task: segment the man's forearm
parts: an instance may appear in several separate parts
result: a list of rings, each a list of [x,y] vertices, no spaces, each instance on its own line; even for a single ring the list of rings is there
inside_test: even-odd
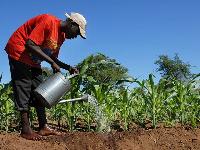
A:
[[[26,47],[30,50],[31,53],[37,56],[43,60],[47,62],[52,65],[54,63],[54,59],[53,61],[49,56],[42,52],[42,51],[39,46],[35,44],[32,40],[28,39],[26,43]]]
[[[51,59],[62,68],[66,70],[69,70],[70,65],[64,63],[57,59],[56,57],[52,56],[51,55]]]

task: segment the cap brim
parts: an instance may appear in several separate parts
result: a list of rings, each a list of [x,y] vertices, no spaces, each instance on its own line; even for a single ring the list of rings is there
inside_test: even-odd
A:
[[[81,37],[85,39],[86,39],[85,31],[79,26],[80,32]]]

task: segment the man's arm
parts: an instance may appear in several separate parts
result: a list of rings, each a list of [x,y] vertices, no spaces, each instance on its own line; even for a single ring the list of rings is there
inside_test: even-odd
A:
[[[69,65],[62,62],[55,57],[53,56],[51,56],[51,59],[62,68],[69,71],[71,75],[72,74],[77,73],[75,74],[79,75],[79,71],[75,68]]]
[[[38,45],[34,43],[31,39],[28,39],[26,43],[26,48],[30,50],[31,53],[37,56],[43,60],[47,62],[51,65],[52,69],[58,71],[56,72],[60,72],[60,68],[56,63],[56,62],[49,57],[49,56],[42,52],[42,51]]]

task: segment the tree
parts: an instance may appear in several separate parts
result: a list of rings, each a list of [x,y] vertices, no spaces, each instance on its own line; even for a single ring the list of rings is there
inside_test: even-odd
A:
[[[116,85],[117,81],[124,79],[128,76],[126,74],[128,71],[129,70],[118,63],[117,63],[115,59],[110,59],[109,57],[99,53],[96,54],[98,55],[93,55],[93,56],[91,60],[88,65],[87,70],[86,72],[87,76],[92,76],[95,81],[100,85],[108,84],[116,88],[123,86],[122,84],[120,85]],[[83,61],[76,66],[78,70],[81,70],[83,65]],[[86,80],[84,81],[83,82],[83,86],[87,86],[87,80]]]
[[[177,53],[176,52],[174,59],[170,59],[167,55],[161,55],[159,56],[159,60],[157,60],[156,59],[155,64],[160,66],[155,70],[160,73],[162,77],[166,76],[168,80],[170,77],[170,75],[173,75],[176,80],[180,80],[184,81],[188,79],[189,79],[195,75],[191,73],[190,70],[192,66],[188,63],[185,63],[179,58]]]

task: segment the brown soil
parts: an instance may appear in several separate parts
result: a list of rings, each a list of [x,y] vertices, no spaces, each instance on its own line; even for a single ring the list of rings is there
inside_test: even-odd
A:
[[[41,141],[37,141],[27,140],[19,136],[19,133],[12,132],[7,134],[1,133],[0,136],[0,149],[13,150],[47,150],[45,149],[52,150],[52,149],[59,150],[118,150],[166,150],[170,149],[177,150],[200,150],[200,129],[193,129],[189,127],[174,127],[170,128],[166,127],[161,127],[157,129],[153,129],[135,128],[131,131],[124,131],[120,132],[118,131],[114,131],[108,134],[107,133],[93,132],[79,132],[81,131],[73,132],[66,132],[65,135],[59,136],[48,136],[47,140]]]

